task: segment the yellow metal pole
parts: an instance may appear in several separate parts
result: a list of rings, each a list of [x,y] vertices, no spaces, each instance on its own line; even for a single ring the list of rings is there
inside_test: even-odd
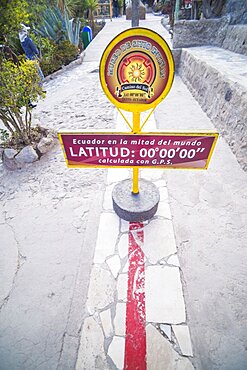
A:
[[[133,168],[133,178],[132,193],[134,194],[138,194],[139,192],[138,180],[139,174],[139,168]]]
[[[133,168],[133,178],[132,193],[134,194],[138,194],[139,192],[138,178],[139,176],[139,168],[135,168],[137,167]],[[140,112],[133,112],[133,134],[136,134],[140,132]]]

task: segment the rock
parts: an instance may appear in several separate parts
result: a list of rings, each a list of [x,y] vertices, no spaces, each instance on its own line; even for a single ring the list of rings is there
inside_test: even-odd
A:
[[[26,163],[32,163],[38,160],[39,159],[38,155],[34,149],[31,145],[24,147],[16,156],[15,158],[16,162],[22,164],[22,165]]]
[[[19,153],[14,149],[10,149],[8,148],[4,150],[4,157],[7,159],[14,159],[14,157]]]
[[[2,157],[3,162],[6,167],[11,170],[21,169],[24,165],[28,163],[32,163],[38,160],[39,156],[35,149],[30,145],[28,145],[18,152],[17,150],[10,148],[5,149],[0,147],[0,158]],[[39,153],[43,154],[50,150],[53,146],[55,142],[55,138],[56,136],[55,132],[50,132],[48,136],[41,139],[37,146]]]
[[[3,155],[3,162],[6,167],[10,170],[14,170],[19,169],[23,166],[22,165],[16,161],[15,156],[19,153],[14,149],[12,149],[8,148],[4,150]]]
[[[49,132],[47,136],[47,138],[57,139],[58,141],[58,136],[56,131],[54,130],[49,130]]]
[[[140,0],[139,7],[139,18],[140,20],[144,20],[146,17],[146,9],[143,3]],[[130,2],[126,9],[126,20],[131,20],[132,18],[132,2]]]
[[[37,146],[37,148],[41,154],[43,154],[49,151],[53,146],[54,145],[54,141],[52,137],[43,137],[40,141]]]

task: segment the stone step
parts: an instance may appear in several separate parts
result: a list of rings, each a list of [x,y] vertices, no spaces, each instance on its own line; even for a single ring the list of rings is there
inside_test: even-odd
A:
[[[184,48],[181,52],[179,67],[178,72],[183,81],[222,135],[228,143],[243,169],[247,171],[247,70],[247,56],[234,53],[217,47],[209,46],[202,46],[200,47]]]

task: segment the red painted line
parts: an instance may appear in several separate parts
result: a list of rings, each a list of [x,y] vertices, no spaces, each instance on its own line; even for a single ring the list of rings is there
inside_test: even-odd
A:
[[[129,261],[128,286],[126,314],[126,327],[125,348],[124,369],[133,370],[146,370],[146,334],[145,327],[146,323],[145,300],[145,273],[144,254],[140,246],[144,241],[144,237],[143,224],[131,222],[129,225],[129,249],[128,253]]]

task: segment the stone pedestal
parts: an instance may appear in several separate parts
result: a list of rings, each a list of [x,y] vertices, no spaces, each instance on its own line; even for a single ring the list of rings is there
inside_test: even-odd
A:
[[[113,207],[118,216],[123,219],[127,221],[134,222],[142,222],[151,219],[155,214],[157,210],[160,197],[158,188],[151,182],[143,179],[139,179],[139,194],[132,194],[132,179],[128,179],[118,183],[114,188],[112,193]]]
[[[140,20],[144,20],[146,17],[146,9],[143,3],[140,0],[139,11],[139,18]],[[132,3],[131,3],[127,6],[126,11],[126,20],[131,20],[132,18]]]

